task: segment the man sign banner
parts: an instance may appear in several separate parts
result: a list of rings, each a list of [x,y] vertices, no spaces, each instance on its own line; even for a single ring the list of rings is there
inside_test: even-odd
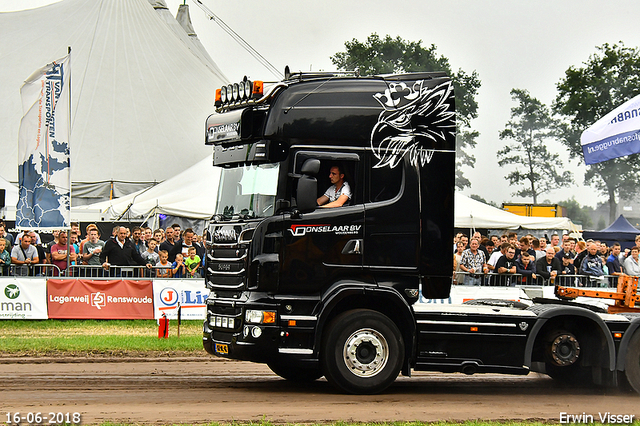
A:
[[[24,116],[20,123],[18,143],[18,161],[19,197],[16,216],[16,227],[23,229],[57,229],[69,227],[70,223],[69,116],[69,85],[70,77],[69,54],[66,57],[47,65],[33,73],[25,82],[21,89]]]
[[[581,142],[586,165],[594,164],[631,154],[640,153],[640,94],[620,106],[603,117],[582,133]]]

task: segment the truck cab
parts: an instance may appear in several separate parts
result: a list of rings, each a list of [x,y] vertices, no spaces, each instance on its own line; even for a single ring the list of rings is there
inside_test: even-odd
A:
[[[452,81],[441,72],[367,77],[330,74],[295,74],[267,89],[268,93],[247,96],[219,103],[219,109],[206,120],[206,143],[214,146],[214,165],[222,167],[217,211],[209,226],[206,262],[206,284],[211,292],[203,337],[206,350],[215,355],[266,363],[277,373],[289,377],[325,375],[322,360],[328,334],[344,312],[376,310],[389,319],[409,350],[413,345],[415,325],[410,306],[417,300],[420,286],[427,297],[447,297],[451,285],[454,171],[455,157],[455,113]],[[318,207],[316,201],[330,185],[329,172],[338,165],[353,192],[347,206],[331,208]],[[408,372],[412,351],[404,350],[397,360],[384,359],[389,374],[376,373],[385,387],[403,365]],[[356,362],[363,375],[373,365],[366,357]],[[353,346],[376,357],[373,344],[361,343]],[[264,87],[262,83],[246,81],[241,86]],[[388,346],[381,336],[372,340]]]

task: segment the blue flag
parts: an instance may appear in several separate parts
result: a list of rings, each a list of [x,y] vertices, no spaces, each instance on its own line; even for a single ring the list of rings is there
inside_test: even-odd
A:
[[[581,138],[581,143],[586,165],[594,164],[631,154],[640,153],[640,94],[615,109],[603,117],[582,133]]]

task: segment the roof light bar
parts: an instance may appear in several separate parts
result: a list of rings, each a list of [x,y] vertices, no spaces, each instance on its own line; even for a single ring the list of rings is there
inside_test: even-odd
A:
[[[233,106],[244,103],[248,103],[254,100],[259,99],[263,96],[264,85],[262,81],[250,81],[245,77],[242,82],[226,85],[216,90],[215,105],[216,108],[220,108],[226,106]]]

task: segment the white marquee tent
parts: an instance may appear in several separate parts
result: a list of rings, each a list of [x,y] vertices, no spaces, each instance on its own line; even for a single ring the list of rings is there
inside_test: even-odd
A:
[[[204,121],[213,109],[215,88],[228,82],[197,39],[188,19],[188,11],[179,13],[180,23],[170,15],[163,0],[64,0],[58,3],[26,11],[0,13],[0,82],[0,144],[3,154],[0,158],[0,174],[8,181],[17,182],[17,145],[19,124],[23,113],[19,91],[25,79],[37,69],[67,54],[67,47],[71,46],[72,91],[71,134],[70,141],[73,205],[81,204],[76,197],[94,200],[118,196],[169,178],[195,164],[211,151],[204,144]]]
[[[0,176],[0,189],[5,189],[5,207],[1,208],[0,211],[1,217],[6,220],[15,220],[15,216],[17,203],[18,199],[18,188]]]
[[[542,230],[576,230],[576,228],[569,218],[563,217],[552,218],[542,217],[527,217],[516,215],[511,213],[472,199],[456,192],[455,199],[455,226],[459,228],[478,229],[476,228],[499,229],[529,229],[533,230],[537,229]]]
[[[151,221],[161,214],[192,219],[208,220],[213,214],[215,210],[219,178],[221,169],[212,165],[213,161],[211,154],[198,163],[179,174],[153,187],[143,190],[115,199],[72,209],[72,217],[83,210],[99,210],[101,219],[105,221],[125,220],[135,222],[141,222],[148,219]]]

